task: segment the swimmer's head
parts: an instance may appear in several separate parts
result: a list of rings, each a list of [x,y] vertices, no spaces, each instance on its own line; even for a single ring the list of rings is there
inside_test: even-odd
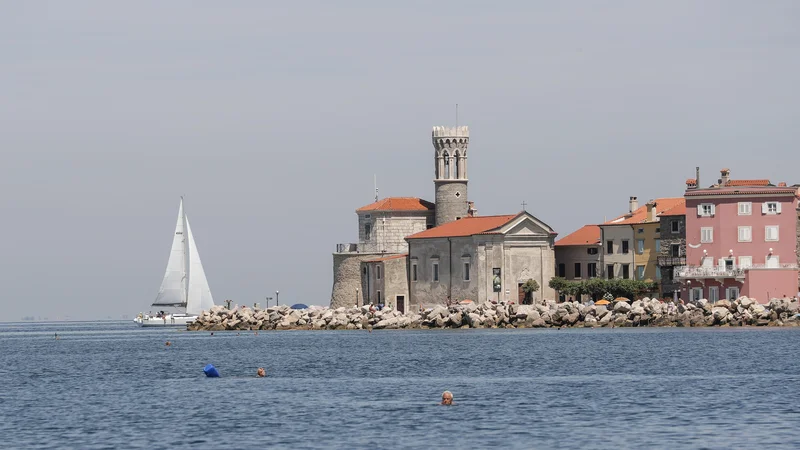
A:
[[[257,376],[260,377],[265,377],[266,373],[264,368],[263,367],[259,367],[257,370]]]
[[[445,391],[442,395],[442,400],[441,404],[444,405],[451,405],[453,401],[453,394],[449,391]]]

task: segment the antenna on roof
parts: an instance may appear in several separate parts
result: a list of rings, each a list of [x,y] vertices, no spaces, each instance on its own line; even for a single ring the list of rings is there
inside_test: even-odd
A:
[[[455,109],[456,118],[455,125],[456,123],[456,128],[458,128],[458,105],[456,102]]]
[[[378,176],[374,175],[375,197],[375,202],[377,202],[379,198],[378,193],[377,181],[377,177]]]

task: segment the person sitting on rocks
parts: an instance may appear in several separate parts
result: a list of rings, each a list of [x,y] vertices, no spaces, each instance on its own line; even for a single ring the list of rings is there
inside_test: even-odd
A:
[[[265,377],[266,375],[265,369],[263,367],[259,367],[257,370],[257,377]]]
[[[448,406],[452,405],[453,403],[453,395],[450,391],[446,391],[442,394],[442,398],[441,405]]]

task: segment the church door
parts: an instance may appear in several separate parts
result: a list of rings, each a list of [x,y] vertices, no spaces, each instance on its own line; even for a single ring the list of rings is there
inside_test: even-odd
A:
[[[396,303],[397,311],[401,313],[405,313],[405,302],[404,295],[397,295],[396,298]]]

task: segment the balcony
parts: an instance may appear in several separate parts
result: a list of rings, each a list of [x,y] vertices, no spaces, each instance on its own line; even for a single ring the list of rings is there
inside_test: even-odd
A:
[[[661,267],[682,266],[686,266],[686,258],[684,257],[659,256],[657,259],[657,264]]]
[[[358,244],[354,243],[341,243],[336,245],[336,253],[359,253]]]
[[[730,278],[734,278],[743,279],[747,270],[772,270],[777,269],[794,270],[798,270],[798,264],[792,263],[786,263],[782,264],[755,264],[745,267],[724,267],[680,266],[675,268],[675,279],[690,279],[713,278],[719,279]]]

